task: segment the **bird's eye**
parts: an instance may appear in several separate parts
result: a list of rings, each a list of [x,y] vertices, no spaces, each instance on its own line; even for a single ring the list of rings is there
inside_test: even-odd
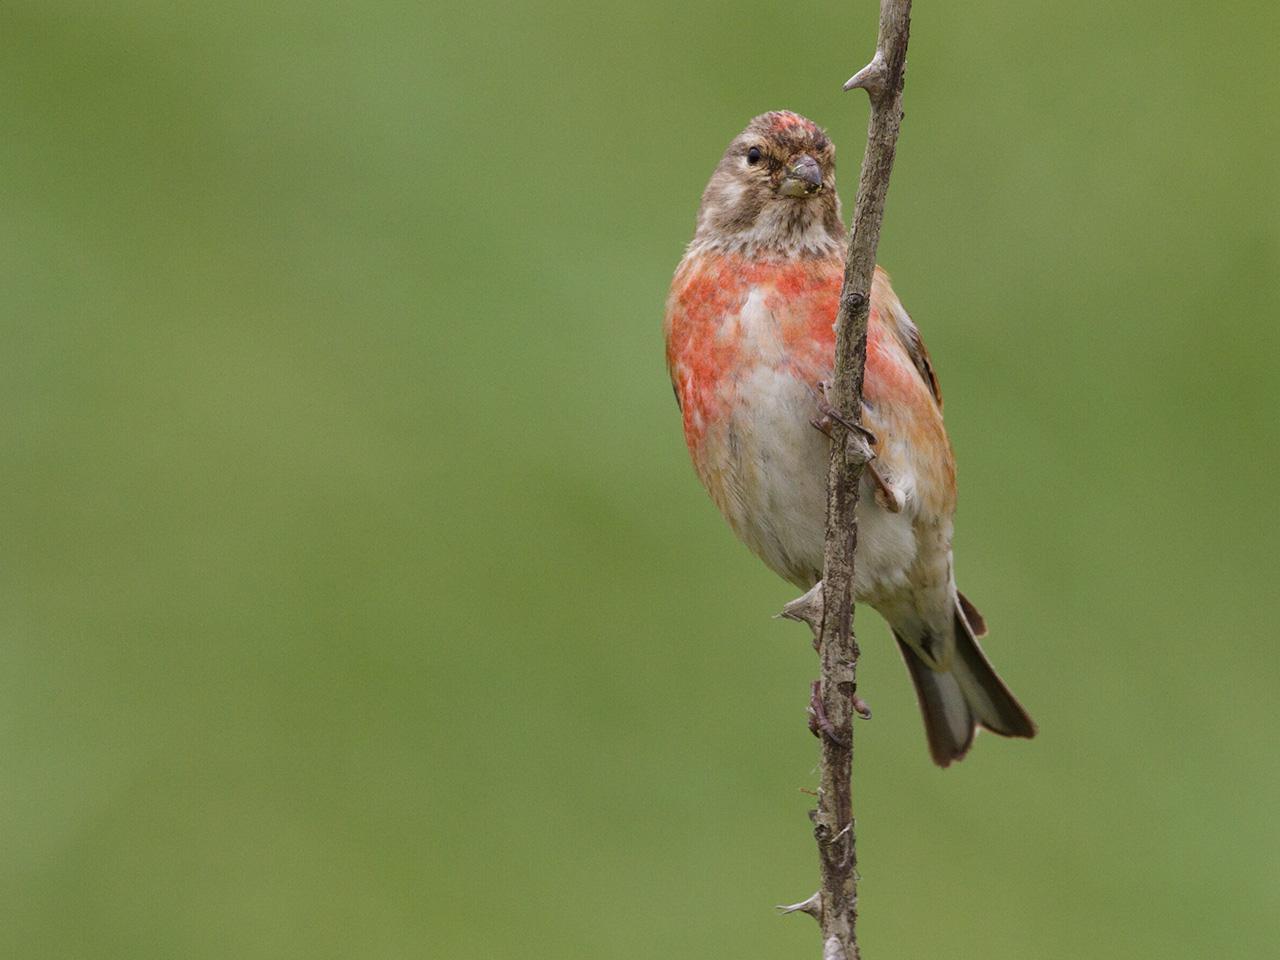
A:
[[[761,151],[758,147],[754,146],[748,150],[746,157],[749,164],[754,164],[758,163],[762,155]]]

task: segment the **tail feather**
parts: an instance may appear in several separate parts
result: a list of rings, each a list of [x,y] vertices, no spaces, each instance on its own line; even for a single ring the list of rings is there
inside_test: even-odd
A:
[[[955,657],[952,668],[964,692],[965,697],[979,724],[997,734],[1008,737],[1033,738],[1036,732],[1036,726],[1026,711],[999,677],[976,642],[963,617],[958,615],[956,619],[956,634]]]
[[[1006,737],[1032,738],[1036,732],[1035,724],[1025,710],[997,675],[975,640],[964,614],[956,607],[954,654],[948,671],[934,671],[899,635],[895,635],[917,692],[931,754],[936,764],[945,767],[964,756],[972,744],[978,725]]]
[[[987,633],[987,627],[984,618],[980,612],[964,594],[957,591],[957,598],[960,609],[971,628],[973,636],[977,638],[984,637]]]
[[[951,672],[933,671],[923,660],[902,638],[895,633],[899,648],[913,682],[924,722],[926,737],[932,758],[938,766],[945,767],[964,757],[972,743],[976,732],[976,723],[960,685]]]

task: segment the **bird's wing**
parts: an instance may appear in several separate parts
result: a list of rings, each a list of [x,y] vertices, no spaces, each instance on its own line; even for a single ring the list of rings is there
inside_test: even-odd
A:
[[[886,326],[891,329],[930,391],[940,410],[943,402],[939,383],[933,368],[929,355],[919,331],[893,290],[888,275],[878,266],[874,274],[872,304],[877,307]]]
[[[913,363],[928,386],[940,409],[943,403],[940,387],[927,350],[917,327],[907,317],[906,324],[900,325],[899,334]]]

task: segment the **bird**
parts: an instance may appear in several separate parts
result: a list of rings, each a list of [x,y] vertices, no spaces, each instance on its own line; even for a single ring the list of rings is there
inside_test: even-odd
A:
[[[835,187],[835,149],[828,135],[812,120],[782,109],[758,115],[730,142],[703,192],[694,234],[673,276],[664,316],[667,364],[696,474],[735,534],[773,571],[799,588],[812,589],[822,578],[830,435],[828,385],[834,375],[835,323],[844,273],[847,236]],[[879,265],[871,285],[861,423],[873,439],[873,456],[860,482],[854,601],[871,605],[888,623],[915,688],[931,758],[942,768],[966,756],[980,727],[1005,737],[1032,738],[1037,726],[985,657],[977,638],[986,634],[985,619],[955,585],[952,545],[956,494],[955,461],[943,420],[941,389],[923,339]]]

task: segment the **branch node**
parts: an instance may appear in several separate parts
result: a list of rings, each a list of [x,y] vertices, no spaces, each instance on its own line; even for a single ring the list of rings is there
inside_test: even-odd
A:
[[[846,293],[842,296],[844,308],[852,315],[867,305],[868,301],[867,295],[860,291],[853,290]]]
[[[878,99],[884,91],[887,85],[887,68],[884,55],[881,50],[877,49],[872,60],[847,81],[843,85],[843,90],[848,91],[859,88],[865,89],[873,100]]]

